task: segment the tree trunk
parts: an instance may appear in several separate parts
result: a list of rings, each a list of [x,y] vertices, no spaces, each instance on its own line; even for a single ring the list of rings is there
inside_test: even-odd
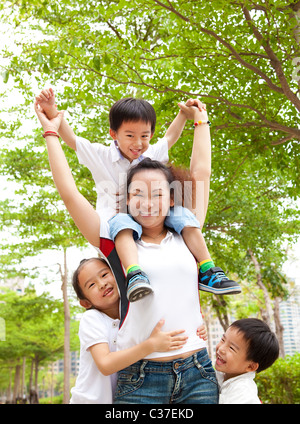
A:
[[[248,252],[250,256],[256,272],[256,280],[258,285],[262,291],[263,293],[266,308],[262,312],[262,318],[265,323],[271,328],[271,318],[273,314],[272,311],[271,301],[268,290],[267,289],[263,283],[262,278],[261,272],[261,268],[256,257],[251,249],[249,249]]]
[[[225,333],[230,324],[230,322],[227,311],[227,303],[223,296],[218,295],[215,295],[213,301],[214,309],[217,315],[219,321]]]
[[[70,311],[68,299],[67,288],[67,282],[68,278],[67,271],[67,262],[66,249],[64,249],[64,271],[60,268],[61,277],[62,281],[62,287],[64,307],[64,390],[63,403],[68,404],[70,400]]]
[[[22,382],[21,389],[22,403],[27,403],[26,397],[27,399],[26,392],[26,378],[25,374],[26,368],[26,357],[23,357],[22,375]]]
[[[21,367],[19,363],[18,363],[15,368],[15,376],[14,383],[13,398],[12,403],[15,404],[16,404],[19,397],[20,378],[20,375]]]
[[[30,404],[37,404],[39,403],[38,388],[38,378],[39,364],[39,360],[37,355],[36,354],[33,360],[33,364],[32,368],[33,368],[35,374],[34,377],[34,387],[31,389],[30,394]]]
[[[34,363],[34,357],[31,362],[30,372],[29,383],[29,394],[31,393],[33,384],[33,379]]]
[[[7,404],[11,404],[12,402],[12,369],[10,366],[9,371],[9,385],[7,389],[7,393],[6,402]]]
[[[285,354],[283,336],[284,328],[282,324],[281,325],[279,304],[281,299],[277,296],[274,300],[274,312],[275,330],[276,334],[279,344],[279,356],[283,358],[284,358]]]
[[[54,362],[52,362],[51,367],[51,379],[50,396],[50,401],[52,405],[54,393]]]

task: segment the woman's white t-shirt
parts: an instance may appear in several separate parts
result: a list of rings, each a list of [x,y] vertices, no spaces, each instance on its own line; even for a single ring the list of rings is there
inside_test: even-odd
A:
[[[115,391],[117,375],[113,374],[109,376],[104,376],[98,369],[93,359],[89,349],[92,346],[99,343],[107,343],[111,352],[116,351],[116,342],[119,324],[119,320],[110,318],[106,314],[94,309],[85,311],[81,319],[79,328],[80,348],[80,361],[79,372],[75,386],[71,390],[72,396],[70,402],[72,404],[111,404],[113,401],[113,394]]]
[[[196,260],[190,252],[181,236],[169,231],[160,244],[147,243],[141,240],[137,241],[138,255],[138,263],[149,278],[154,293],[147,296],[133,303],[129,303],[127,314],[118,333],[117,342],[117,350],[122,350],[138,344],[150,336],[151,332],[160,319],[164,319],[165,323],[162,330],[169,331],[183,329],[188,337],[187,343],[180,349],[171,352],[154,352],[145,358],[152,359],[171,356],[206,347],[206,342],[199,338],[196,333],[197,328],[203,323],[200,307],[198,285],[198,272]]]

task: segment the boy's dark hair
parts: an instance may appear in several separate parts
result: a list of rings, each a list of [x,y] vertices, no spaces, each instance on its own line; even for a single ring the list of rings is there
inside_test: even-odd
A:
[[[109,115],[109,120],[110,128],[115,131],[119,129],[123,122],[134,121],[141,121],[151,124],[151,133],[154,133],[155,129],[156,121],[156,114],[154,109],[149,102],[141,99],[131,98],[123,98],[114,103],[110,110]]]
[[[247,360],[253,361],[259,364],[259,366],[256,372],[260,372],[268,368],[275,362],[279,355],[279,344],[275,334],[272,332],[267,324],[261,320],[254,318],[244,318],[236,321],[229,326],[236,328],[239,332],[243,333],[243,336],[248,345],[247,354]]]
[[[79,300],[84,300],[85,298],[81,289],[78,278],[80,272],[82,268],[87,262],[95,260],[97,261],[97,260],[106,264],[107,265],[106,261],[100,258],[96,257],[94,258],[84,259],[80,261],[79,265],[75,271],[74,272],[72,278],[72,285],[77,296]]]

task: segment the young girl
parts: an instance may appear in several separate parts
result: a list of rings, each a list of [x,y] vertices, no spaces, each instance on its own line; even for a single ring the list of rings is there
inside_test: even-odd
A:
[[[119,294],[116,281],[108,263],[104,258],[92,258],[81,261],[73,276],[73,287],[79,299],[80,303],[86,310],[81,318],[79,330],[80,346],[80,365],[75,387],[71,389],[72,397],[70,403],[75,404],[89,403],[104,404],[112,403],[116,385],[116,372],[142,358],[153,351],[171,351],[177,349],[185,343],[186,336],[178,336],[185,331],[162,332],[163,320],[159,321],[152,332],[149,338],[138,345],[126,350],[116,352],[116,341],[119,324]]]
[[[130,303],[118,334],[118,350],[128,349],[146,340],[154,329],[153,320],[164,319],[163,329],[168,332],[177,328],[178,322],[182,323],[181,328],[185,329],[186,343],[180,348],[175,350],[172,355],[166,352],[146,354],[143,360],[136,362],[130,367],[119,373],[115,401],[117,403],[218,403],[218,391],[216,377],[206,350],[206,343],[197,337],[197,329],[203,322],[200,309],[197,279],[198,275],[196,261],[180,235],[171,233],[165,226],[165,219],[173,202],[169,187],[171,177],[168,169],[161,162],[143,160],[130,174],[132,191],[128,193],[129,211],[133,208],[140,213],[135,214],[135,219],[142,227],[142,238],[137,244],[139,259],[151,278],[155,292],[138,302]],[[108,222],[103,220],[77,189],[71,173],[57,137],[57,133],[63,113],[59,113],[57,117],[49,121],[36,105],[36,112],[45,132],[49,159],[54,181],[63,200],[76,225],[89,242],[96,247],[101,246],[100,234],[107,242],[109,233]],[[191,164],[198,166],[201,140],[200,125],[195,128],[193,150]],[[199,110],[195,109],[194,121],[200,121]],[[197,180],[197,171],[193,170],[193,175]],[[153,192],[153,185],[158,192]],[[110,250],[114,250],[109,242]]]

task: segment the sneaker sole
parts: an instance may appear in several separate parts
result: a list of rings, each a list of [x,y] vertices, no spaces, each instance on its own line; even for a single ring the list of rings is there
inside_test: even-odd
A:
[[[240,294],[242,290],[240,289],[242,288],[238,287],[232,288],[233,287],[227,288],[218,289],[216,288],[210,287],[206,285],[199,284],[199,290],[209,292],[217,295],[228,294],[228,295],[233,294]]]
[[[154,291],[150,288],[141,287],[134,290],[135,291],[131,293],[127,293],[128,299],[130,302],[134,302],[137,301],[150,294]]]

